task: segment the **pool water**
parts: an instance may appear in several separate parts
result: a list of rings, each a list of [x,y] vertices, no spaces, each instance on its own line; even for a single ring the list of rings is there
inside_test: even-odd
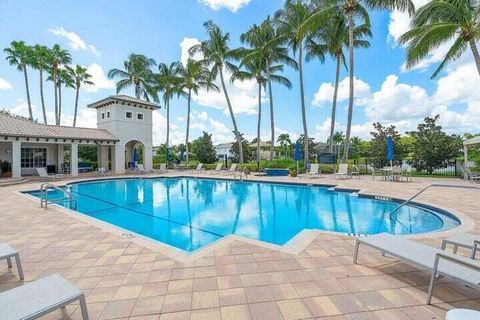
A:
[[[413,234],[451,228],[458,225],[459,221],[452,216],[434,211],[418,206],[406,205],[391,216],[391,211],[398,206],[397,202],[386,201],[354,196],[350,193],[331,191],[324,187],[284,184],[231,181],[214,179],[178,178],[158,178],[154,179],[116,179],[72,184],[67,187],[77,199],[74,203],[59,201],[59,204],[84,214],[186,251],[190,252],[230,234],[234,234],[275,244],[283,245],[304,229],[316,229],[355,234],[374,234],[384,232],[396,234]],[[49,198],[63,198],[61,192],[52,190],[49,194]],[[39,191],[29,193],[38,197]]]

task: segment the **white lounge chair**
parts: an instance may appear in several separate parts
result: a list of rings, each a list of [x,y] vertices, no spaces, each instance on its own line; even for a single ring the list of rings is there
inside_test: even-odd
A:
[[[470,258],[475,259],[476,252],[480,244],[480,235],[478,235],[467,233],[459,233],[443,240],[441,250],[445,250],[448,245],[453,245],[453,253],[457,253],[459,247],[468,248],[471,252]]]
[[[62,174],[48,174],[45,167],[37,167],[39,168],[35,168],[38,176],[42,178],[42,181],[50,180],[57,181],[63,179],[64,175]]]
[[[305,177],[312,178],[319,177],[321,174],[320,168],[318,163],[313,163],[309,165],[311,166],[310,167],[309,169],[305,174],[301,175]]]
[[[98,175],[101,176],[106,176],[107,171],[106,170],[104,167],[99,167],[97,170]]]
[[[162,173],[169,171],[167,169],[167,164],[165,163],[161,163],[160,165],[159,172]]]
[[[19,255],[20,254],[9,245],[5,243],[2,244],[0,244],[0,260],[6,259],[7,261],[8,268],[12,268],[12,263],[11,258],[14,258],[20,280],[24,280],[24,276],[22,267]]]
[[[348,164],[342,163],[340,163],[337,172],[334,173],[332,177],[334,178],[339,177],[344,177],[348,178],[350,175],[348,171]]]
[[[480,261],[446,252],[440,249],[434,248],[430,246],[404,238],[385,233],[363,238],[357,238],[354,252],[353,263],[357,264],[360,243],[378,250],[384,254],[386,253],[396,258],[398,258],[410,264],[424,268],[431,272],[431,278],[426,302],[430,305],[435,281],[438,275],[446,276],[459,281],[469,286],[480,289]]]
[[[353,178],[354,175],[357,179],[360,179],[360,172],[359,168],[355,165],[352,165],[352,169],[350,173],[350,174]]]
[[[238,170],[237,169],[237,165],[236,163],[232,163],[230,167],[227,171],[226,174],[231,175],[232,175],[236,174]]]
[[[447,312],[445,316],[445,320],[480,320],[480,312],[478,311],[467,309],[452,309]]]
[[[474,173],[471,172],[470,168],[466,167],[462,167],[462,171],[464,171],[464,175],[466,176],[466,179],[472,183],[473,183],[480,180],[480,174]]]
[[[84,293],[77,288],[58,274],[54,274],[49,276],[9,290],[4,292],[0,293],[0,319],[5,320],[16,320],[20,319],[25,320],[37,319],[55,310],[62,308],[75,301],[79,300],[83,320],[88,320],[88,315]]]
[[[137,172],[142,173],[140,174],[147,173],[147,171],[146,171],[143,164],[138,164],[137,167]]]
[[[213,174],[218,174],[222,172],[223,164],[220,162],[219,164],[218,162],[214,170],[212,170],[208,173]]]
[[[203,167],[203,163],[198,163],[197,167],[193,170],[192,169],[191,173],[197,173],[205,171],[205,169]]]

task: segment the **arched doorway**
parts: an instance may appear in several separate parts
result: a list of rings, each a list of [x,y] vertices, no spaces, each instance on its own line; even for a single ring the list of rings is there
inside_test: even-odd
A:
[[[131,140],[125,144],[125,167],[128,169],[132,169],[136,168],[138,164],[141,164],[145,166],[145,161],[146,157],[145,150],[145,145],[141,142],[137,140]]]

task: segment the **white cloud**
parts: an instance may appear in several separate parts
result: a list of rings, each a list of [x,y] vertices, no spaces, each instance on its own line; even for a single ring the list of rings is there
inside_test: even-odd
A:
[[[317,91],[311,104],[318,107],[323,107],[325,106],[330,107],[333,100],[334,87],[333,83],[328,82],[326,83],[322,83]],[[361,105],[365,104],[365,99],[371,95],[370,88],[369,84],[362,80],[356,78],[354,79],[355,93],[355,103]],[[349,96],[349,79],[350,78],[346,77],[339,82],[339,86],[338,90],[337,101],[339,103],[348,100]]]
[[[111,89],[115,87],[115,83],[112,80],[108,79],[104,72],[102,67],[96,63],[92,63],[87,69],[87,72],[92,76],[91,81],[95,84],[93,85],[86,85],[83,87],[86,91],[91,92],[95,92],[99,90],[100,89]]]
[[[153,112],[153,120],[152,118],[153,126],[153,145],[157,146],[165,143],[166,137],[166,122],[167,124],[166,118],[161,112],[161,110],[157,110]],[[185,139],[185,134],[184,130],[182,130],[175,124],[171,120],[170,125],[170,135],[169,139],[171,145],[175,145],[180,143],[184,143]]]
[[[79,35],[74,32],[68,31],[66,30],[62,27],[57,26],[50,29],[49,30],[50,32],[57,36],[63,37],[64,38],[68,40],[68,43],[70,47],[74,50],[80,50],[89,51],[94,54],[98,56],[100,53],[95,47],[95,46],[91,44],[87,44]]]
[[[200,3],[209,7],[214,10],[218,10],[223,8],[227,8],[229,10],[233,12],[235,12],[241,8],[242,7],[247,5],[252,1],[250,0],[199,0]]]
[[[195,45],[200,44],[200,41],[196,38],[191,38],[185,37],[180,44],[181,52],[181,56],[180,60],[183,65],[185,66],[187,62],[188,59],[190,58],[189,49]],[[192,57],[191,58],[195,60],[198,60],[202,58],[202,56],[199,52]]]
[[[437,84],[437,88],[434,97],[435,102],[440,104],[457,103],[467,103],[480,100],[480,81],[479,75],[474,62],[472,60],[471,62],[453,67],[448,68],[446,75],[438,79]]]
[[[9,90],[13,89],[12,85],[6,80],[0,77],[0,90]]]
[[[388,27],[388,38],[395,46],[401,36],[408,31],[410,26],[411,18],[408,12],[403,12],[396,10],[390,13],[390,21]],[[431,0],[412,0],[413,4],[414,4],[416,9],[428,3]]]

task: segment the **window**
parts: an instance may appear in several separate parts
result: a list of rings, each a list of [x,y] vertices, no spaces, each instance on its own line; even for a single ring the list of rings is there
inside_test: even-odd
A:
[[[137,119],[139,120],[143,120],[144,118],[144,114],[142,113],[137,113]]]
[[[105,113],[103,113],[102,112],[101,117],[102,120],[105,119]]]
[[[107,118],[110,118],[110,111],[107,111]]]
[[[128,111],[125,113],[126,118],[131,119],[133,117],[132,112]]]
[[[21,168],[29,168],[46,167],[47,163],[47,148],[40,148],[26,147],[22,147],[21,150]]]

